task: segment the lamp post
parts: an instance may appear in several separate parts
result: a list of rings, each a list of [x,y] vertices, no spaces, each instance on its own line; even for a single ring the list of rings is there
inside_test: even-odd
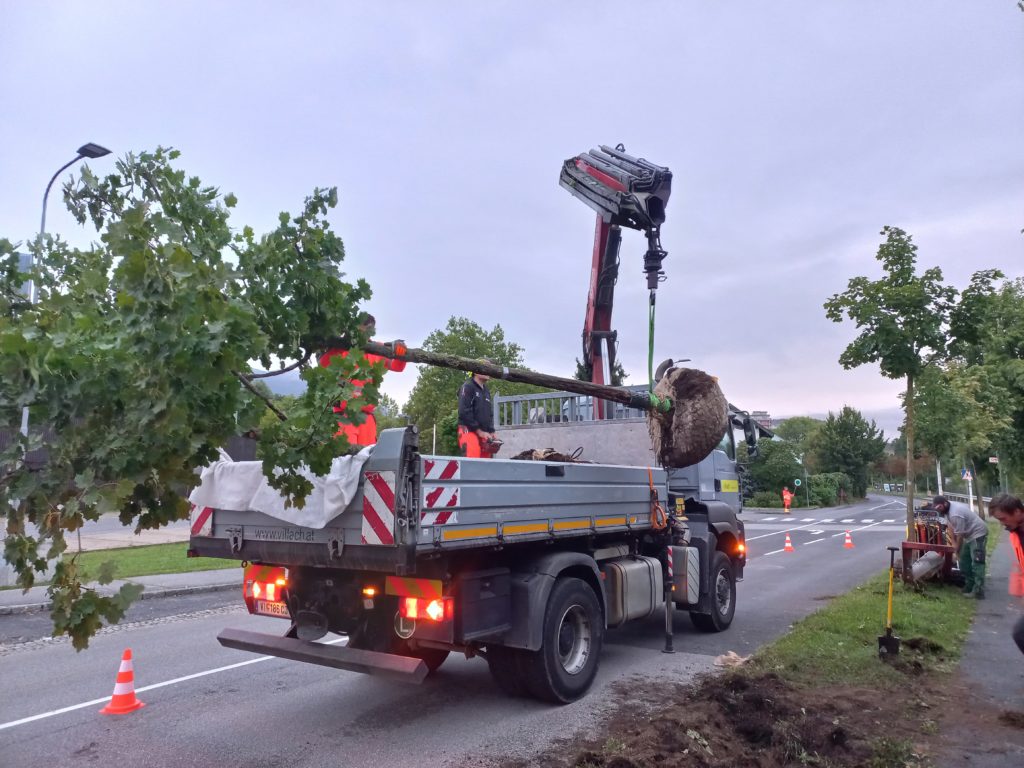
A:
[[[40,251],[42,247],[42,243],[46,227],[46,215],[48,196],[50,190],[54,182],[62,172],[78,161],[88,158],[93,159],[110,154],[110,150],[91,142],[83,145],[78,149],[75,157],[57,170],[50,179],[45,189],[43,199],[40,228],[38,239]],[[25,406],[22,413],[21,434],[28,437],[29,407]],[[36,298],[36,283],[34,279],[30,281],[29,296],[29,303],[34,305]],[[33,250],[30,261],[30,269],[34,268],[35,262],[35,254]]]

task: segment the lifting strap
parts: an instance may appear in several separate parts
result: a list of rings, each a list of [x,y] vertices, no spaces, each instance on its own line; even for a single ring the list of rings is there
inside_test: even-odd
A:
[[[649,466],[648,472],[651,501],[650,523],[652,528],[659,531],[665,529],[668,525],[667,516],[659,501],[658,494],[653,482],[653,472]]]

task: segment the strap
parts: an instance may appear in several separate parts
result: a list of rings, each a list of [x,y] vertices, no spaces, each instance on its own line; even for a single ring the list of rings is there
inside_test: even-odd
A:
[[[665,529],[668,525],[667,516],[663,508],[660,504],[657,491],[653,483],[653,474],[652,469],[648,466],[648,473],[651,501],[650,523],[652,528],[659,531]]]

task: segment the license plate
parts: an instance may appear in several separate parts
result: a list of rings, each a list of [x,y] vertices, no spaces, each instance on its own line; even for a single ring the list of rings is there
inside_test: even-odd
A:
[[[255,600],[255,613],[265,615],[279,617],[290,618],[290,616],[287,605],[283,603],[260,600]]]

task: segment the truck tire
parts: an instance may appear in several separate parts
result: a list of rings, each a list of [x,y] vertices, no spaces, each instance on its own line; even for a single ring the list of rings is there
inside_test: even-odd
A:
[[[503,692],[510,696],[516,697],[528,695],[528,691],[524,682],[522,659],[523,651],[519,649],[508,648],[501,646],[488,646],[487,651],[487,660],[490,672],[495,681]]]
[[[690,612],[691,621],[698,630],[706,632],[720,632],[726,630],[731,624],[735,613],[736,603],[736,581],[731,561],[725,553],[716,550],[712,559],[710,604],[711,602],[711,612],[706,614]]]
[[[577,578],[561,578],[555,584],[547,602],[542,633],[542,647],[537,651],[523,651],[521,659],[524,682],[529,692],[538,699],[562,704],[572,702],[584,695],[591,685],[597,673],[603,638],[604,622],[601,608],[594,590],[585,582]]]

